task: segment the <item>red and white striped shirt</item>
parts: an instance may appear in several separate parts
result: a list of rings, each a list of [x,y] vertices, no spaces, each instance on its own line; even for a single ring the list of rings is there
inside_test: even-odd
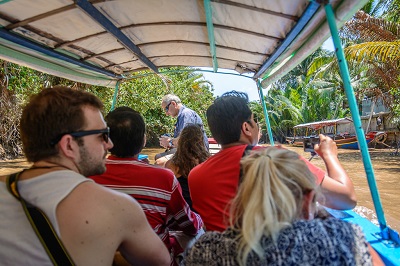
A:
[[[95,181],[95,182],[120,192],[130,195],[137,200],[142,207],[144,211],[149,223],[165,244],[170,251],[178,250],[180,247],[174,247],[170,240],[169,230],[177,231],[181,231],[185,234],[192,236],[196,235],[199,229],[203,227],[203,222],[200,216],[191,210],[182,195],[182,191],[178,181],[171,170],[144,163],[132,158],[120,158],[110,155],[106,162],[107,171],[103,174],[89,177]]]

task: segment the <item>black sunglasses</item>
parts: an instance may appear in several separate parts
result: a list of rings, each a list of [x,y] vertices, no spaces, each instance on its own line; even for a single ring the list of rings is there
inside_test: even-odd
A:
[[[168,105],[166,105],[165,110],[165,112],[168,112],[169,110],[169,106],[171,105],[172,101],[171,102],[170,101]]]
[[[51,142],[50,144],[53,145],[57,144],[61,139],[64,135],[70,135],[77,138],[80,137],[97,134],[102,134],[102,137],[105,142],[108,143],[109,139],[110,130],[108,126],[107,128],[98,130],[93,130],[81,131],[66,133],[60,135]]]
[[[258,123],[258,118],[254,112],[253,114],[253,120],[257,125]],[[251,115],[250,117],[246,122],[251,124]]]
[[[256,114],[254,112],[253,114],[253,119],[256,123],[260,122],[257,120],[259,120]]]

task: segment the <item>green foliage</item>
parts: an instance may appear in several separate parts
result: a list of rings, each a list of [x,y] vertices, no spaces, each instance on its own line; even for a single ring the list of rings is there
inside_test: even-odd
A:
[[[161,77],[148,71],[144,71],[136,74],[121,84],[118,92],[117,101],[115,107],[122,106],[128,106],[139,112],[144,116],[147,127],[147,138],[148,146],[158,146],[158,138],[161,134],[168,133],[172,134],[174,130],[174,126],[176,119],[165,115],[164,111],[161,107],[161,100],[164,95],[170,93],[177,95],[185,106],[194,110],[201,116],[203,123],[207,122],[205,115],[205,111],[211,104],[214,99],[212,92],[212,88],[209,81],[205,80],[201,73],[193,72],[193,69],[182,67],[174,67],[166,69],[160,69],[161,73],[165,72]],[[104,89],[93,92],[103,99],[109,99],[105,104],[108,111],[111,107],[114,90]],[[206,126],[206,132],[210,135],[207,124]]]
[[[400,88],[392,88],[390,91],[390,93],[393,97],[394,101],[393,99],[392,113],[393,111],[392,121],[400,131]]]
[[[144,116],[147,126],[147,134],[148,146],[159,146],[158,137],[162,134],[168,132],[172,133],[176,119],[167,117],[161,107],[161,99],[165,94],[172,93],[180,97],[184,105],[196,111],[202,118],[204,123],[206,123],[205,111],[214,99],[212,86],[210,82],[204,79],[203,75],[189,68],[178,67],[159,70],[166,73],[162,75],[158,75],[148,72],[135,73],[135,77],[124,81],[120,84],[117,96],[117,101],[114,107],[123,106],[128,106],[138,111]],[[27,101],[30,95],[37,93],[43,88],[58,85],[65,85],[77,89],[91,92],[100,98],[105,105],[104,116],[112,109],[115,90],[111,88],[102,87],[79,83],[53,76],[1,60],[0,64],[4,66],[0,70],[0,122],[2,126],[0,130],[0,159],[14,158],[22,155],[18,126],[22,107]],[[209,134],[208,126],[205,125],[206,130]]]
[[[62,84],[72,86],[73,82],[33,70],[29,68],[20,66],[6,61],[0,60],[0,64],[2,67],[0,69],[0,121],[1,125],[0,130],[0,159],[11,159],[22,155],[22,151],[19,132],[19,123],[22,107],[27,101],[30,95],[34,94],[41,90],[42,88],[58,84]]]
[[[271,122],[271,127],[275,136],[279,141],[284,142],[286,136],[293,136],[293,126],[303,123],[344,117],[349,114],[349,109],[345,105],[344,88],[343,83],[337,68],[334,68],[332,53],[320,49],[311,55],[297,67],[293,70],[279,82],[275,83],[270,90],[266,99]],[[361,77],[356,75],[357,79]]]

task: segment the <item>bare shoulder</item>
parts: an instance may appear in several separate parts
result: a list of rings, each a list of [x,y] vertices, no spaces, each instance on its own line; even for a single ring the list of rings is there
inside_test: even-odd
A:
[[[77,186],[57,207],[57,215],[61,229],[74,230],[78,232],[81,230],[88,230],[87,227],[89,224],[89,230],[95,234],[102,232],[106,227],[108,231],[115,231],[115,237],[124,233],[127,227],[134,226],[143,214],[140,205],[133,198],[129,196],[99,185],[93,182],[84,182]]]
[[[109,209],[113,209],[116,213],[120,210],[122,211],[127,208],[132,209],[140,209],[140,205],[130,196],[100,185],[93,182],[84,182],[75,188],[68,200],[72,203],[81,205],[86,208],[95,208],[97,213],[101,213],[103,209],[106,213]],[[124,208],[120,207],[124,205]]]
[[[57,218],[62,239],[70,253],[76,261],[83,265],[87,265],[90,259],[92,265],[95,260],[100,265],[111,264],[115,252],[124,241],[133,229],[140,228],[145,220],[143,212],[137,202],[132,198],[123,194],[101,186],[93,182],[83,182],[74,189],[57,207]]]

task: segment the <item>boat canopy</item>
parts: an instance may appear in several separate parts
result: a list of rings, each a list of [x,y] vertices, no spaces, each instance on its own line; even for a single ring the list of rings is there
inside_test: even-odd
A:
[[[258,80],[264,88],[280,78],[323,44],[330,35],[323,6],[314,1],[304,0],[252,0],[145,0],[111,0],[0,0],[0,58],[44,72],[79,82],[103,86],[113,87],[120,81],[135,77],[135,72],[142,70],[150,70],[163,78],[161,68],[174,66],[205,67],[212,67],[214,72],[220,72],[224,69],[234,70],[241,74],[248,73],[253,79]],[[341,26],[359,9],[368,1],[364,0],[331,0],[330,3],[335,11],[337,25]]]
[[[337,125],[338,124],[345,124],[352,123],[353,121],[352,119],[348,118],[339,118],[341,119],[327,120],[321,121],[308,123],[302,124],[297,125],[293,127],[294,129],[301,128],[309,128],[314,130],[318,130],[324,127]]]
[[[229,0],[27,0],[0,0],[0,58],[50,74],[78,82],[101,86],[116,87],[124,80],[139,77],[138,71],[149,70],[165,81],[164,72],[171,71],[163,68],[174,66],[187,66],[197,71],[199,67],[211,67],[214,72],[221,73],[225,69],[235,70],[239,74],[247,73],[257,83],[271,144],[274,145],[262,90],[282,77],[322,45],[332,34],[332,38],[361,153],[367,178],[377,215],[380,231],[368,221],[362,219],[357,223],[374,233],[366,234],[367,239],[381,255],[387,265],[400,265],[400,238],[398,233],[387,226],[380,199],[354,93],[351,87],[348,68],[337,30],[368,2],[367,0]],[[348,217],[356,217],[355,212],[347,211]]]

